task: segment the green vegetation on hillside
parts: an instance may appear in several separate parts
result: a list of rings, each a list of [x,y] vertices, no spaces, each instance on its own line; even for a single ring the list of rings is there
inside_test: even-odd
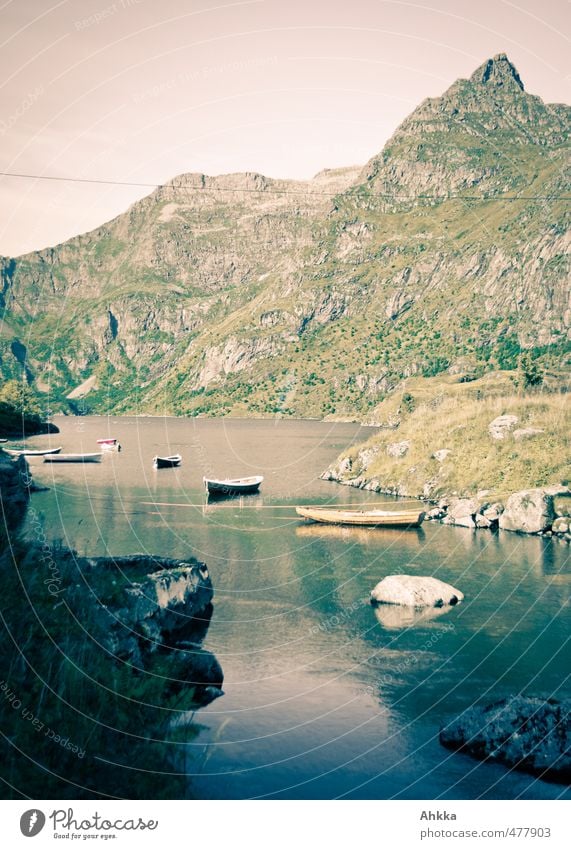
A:
[[[398,490],[403,494],[437,497],[444,494],[472,495],[481,490],[490,490],[489,499],[501,499],[519,489],[571,481],[571,454],[568,437],[571,427],[571,410],[567,395],[556,391],[533,394],[515,394],[510,376],[505,373],[492,373],[472,382],[458,382],[458,377],[412,378],[404,382],[397,392],[377,408],[376,417],[382,428],[365,443],[354,447],[350,453],[351,465],[341,476],[347,480],[360,477],[365,481],[375,480],[382,489]],[[517,421],[503,439],[493,439],[489,431],[489,424],[500,415],[516,415]],[[391,456],[391,445],[403,442],[409,443],[402,456]]]
[[[51,425],[46,425],[44,416],[41,407],[41,395],[31,388],[22,380],[9,380],[0,382],[0,435],[4,436],[21,437],[47,432],[56,429]]]
[[[364,419],[407,378],[464,372],[475,378],[503,369],[519,375],[523,388],[538,386],[531,369],[568,371],[570,360],[568,282],[571,269],[566,240],[570,218],[565,173],[569,155],[569,107],[545,103],[523,90],[518,72],[501,54],[479,68],[469,80],[457,80],[442,96],[425,100],[396,131],[383,150],[362,168],[324,172],[311,181],[272,180],[257,174],[179,176],[101,228],[52,249],[0,262],[4,286],[4,322],[0,339],[0,370],[6,379],[22,375],[64,411],[253,416],[283,415]],[[73,393],[91,378],[86,397]]]

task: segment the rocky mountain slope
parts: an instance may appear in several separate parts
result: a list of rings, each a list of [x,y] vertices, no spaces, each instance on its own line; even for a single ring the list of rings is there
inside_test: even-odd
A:
[[[323,172],[309,182],[272,180],[257,174],[214,176],[180,175],[98,230],[52,248],[1,262],[3,321],[0,346],[2,376],[25,374],[39,390],[50,393],[51,408],[70,406],[75,410],[252,415],[271,414],[373,418],[376,406],[406,377],[449,371],[477,376],[491,370],[514,368],[524,347],[553,367],[566,366],[570,331],[568,161],[569,107],[545,104],[525,91],[517,70],[502,53],[482,65],[469,80],[458,80],[441,97],[425,100],[398,129],[382,151],[364,167]]]

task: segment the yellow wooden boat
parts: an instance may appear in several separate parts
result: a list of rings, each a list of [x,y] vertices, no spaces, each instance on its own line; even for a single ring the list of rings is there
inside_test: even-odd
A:
[[[417,509],[411,510],[392,511],[376,509],[364,510],[340,509],[317,506],[301,506],[296,508],[296,513],[304,518],[317,522],[340,525],[400,527],[416,527],[420,526],[425,517],[425,512]]]

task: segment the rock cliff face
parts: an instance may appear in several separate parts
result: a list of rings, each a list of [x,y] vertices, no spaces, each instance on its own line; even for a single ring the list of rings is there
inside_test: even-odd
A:
[[[135,668],[153,672],[159,668],[167,686],[174,691],[193,686],[195,704],[205,704],[222,693],[223,672],[215,656],[201,647],[212,615],[213,588],[206,565],[193,559],[187,562],[144,555],[94,558],[79,562],[78,566],[87,584],[93,585],[102,609],[94,630],[100,633],[100,642],[113,657],[126,661]]]
[[[12,458],[0,450],[0,507],[1,511],[0,522],[0,552],[4,547],[7,534],[21,523],[25,515],[29,499],[29,489],[31,482],[31,477],[27,463],[24,457]]]
[[[469,80],[457,80],[441,97],[426,100],[401,125],[382,151],[364,167],[325,171],[309,182],[272,180],[255,173],[209,177],[198,174],[181,175],[132,206],[130,210],[97,230],[50,249],[0,261],[5,328],[0,346],[0,367],[4,376],[25,375],[62,407],[71,393],[72,410],[161,411],[176,413],[363,416],[405,376],[437,373],[467,359],[482,370],[514,367],[521,348],[533,348],[538,357],[560,359],[570,333],[571,313],[567,281],[569,237],[564,187],[570,109],[548,104],[525,92],[519,74],[503,53],[484,63]]]
[[[188,791],[187,769],[181,771],[178,753],[196,738],[195,711],[222,694],[223,671],[213,654],[201,647],[212,614],[212,586],[206,566],[191,558],[182,562],[149,554],[87,559],[64,547],[13,534],[9,551],[0,554],[0,571],[2,575],[2,616],[6,631],[0,711],[3,731],[12,744],[2,752],[16,786],[33,788],[34,798],[60,798],[67,792],[74,798],[108,797],[111,791],[117,798],[183,798]],[[34,759],[22,757],[22,752],[34,750]]]

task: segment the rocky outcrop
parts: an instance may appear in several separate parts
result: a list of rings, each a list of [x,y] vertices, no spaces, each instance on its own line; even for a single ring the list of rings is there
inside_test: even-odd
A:
[[[244,341],[231,337],[222,348],[217,347],[209,348],[204,352],[204,364],[198,375],[195,384],[195,388],[205,388],[214,380],[229,374],[239,372],[251,367],[254,362],[261,358],[271,356],[277,352],[279,344],[278,339],[270,337]]]
[[[550,529],[555,518],[554,500],[555,496],[569,493],[568,487],[549,487],[525,490],[515,493],[508,498],[504,511],[499,519],[499,525],[501,529],[515,532],[531,534],[542,532]]]
[[[440,463],[444,462],[451,453],[452,453],[451,449],[443,448],[434,452],[432,456]]]
[[[15,439],[24,439],[35,435],[54,434],[59,432],[58,427],[51,422],[46,422],[38,414],[30,414],[22,415],[21,412],[5,402],[0,402],[0,436]]]
[[[488,520],[493,524],[495,523],[497,525],[500,517],[504,511],[504,505],[500,502],[494,502],[486,507],[482,508],[482,516]]]
[[[553,523],[552,528],[552,532],[555,534],[565,535],[570,531],[571,527],[571,519],[568,517],[557,517]]]
[[[2,513],[0,520],[0,542],[5,542],[5,535],[7,530],[14,529],[23,520],[27,507],[32,479],[27,462],[23,456],[13,459],[0,449],[0,505]]]
[[[500,53],[483,63],[472,75],[471,80],[476,83],[486,85],[491,89],[508,89],[517,87],[520,91],[524,89],[523,83],[516,68],[509,60],[505,53]]]
[[[416,608],[429,607],[439,608],[448,605],[452,606],[463,600],[464,596],[461,592],[448,584],[432,577],[404,575],[390,575],[379,582],[371,592],[370,598],[372,603],[377,604],[399,605]]]
[[[212,585],[206,565],[195,560],[183,561],[139,554],[131,556],[90,558],[85,561],[85,571],[101,588],[107,609],[112,612],[117,633],[110,634],[109,639],[121,648],[117,650],[122,654],[151,651],[158,645],[167,644],[169,640],[178,641],[194,631],[198,620],[206,614],[213,596]],[[130,635],[126,644],[121,643],[126,634]]]
[[[561,702],[517,695],[484,707],[472,706],[440,731],[440,742],[448,748],[459,751],[479,759],[492,761],[545,778],[566,783],[571,783],[571,700]]]
[[[388,456],[396,458],[404,457],[407,453],[410,447],[410,441],[406,440],[401,441],[393,443],[389,443],[386,448],[386,452]]]
[[[499,440],[505,440],[518,422],[518,417],[514,415],[505,414],[495,418],[489,425],[488,428],[489,433],[492,439]]]
[[[206,565],[195,560],[182,561],[140,554],[123,557],[103,557],[80,561],[79,566],[87,584],[91,586],[102,607],[96,626],[100,643],[114,656],[146,671],[160,670],[171,690],[187,686],[195,687],[194,701],[204,704],[221,694],[223,672],[215,656],[202,648],[201,643],[207,631],[212,613],[213,588]],[[71,590],[72,595],[84,592],[81,588]]]
[[[547,226],[541,205],[530,204],[523,230],[517,203],[505,209],[501,224],[472,230],[473,217],[488,222],[491,196],[523,191],[525,175],[532,173],[538,195],[562,195],[570,110],[560,105],[547,105],[521,88],[516,70],[504,56],[486,61],[469,80],[458,80],[441,96],[425,100],[402,124],[381,152],[362,169],[339,169],[306,181],[273,180],[254,173],[209,177],[203,174],[179,175],[105,225],[61,245],[14,258],[0,258],[4,329],[0,345],[0,366],[4,377],[21,376],[23,367],[40,388],[50,385],[52,397],[63,399],[77,387],[89,388],[88,405],[93,412],[134,412],[163,412],[186,415],[269,414],[280,406],[279,376],[290,372],[298,391],[289,393],[286,415],[364,419],[374,414],[370,403],[392,391],[406,375],[445,371],[461,360],[482,365],[482,344],[494,362],[530,345],[561,346],[571,328],[567,288],[569,237],[562,206],[555,203]],[[459,206],[443,241],[439,217],[429,211],[456,193],[473,195],[468,206]],[[410,224],[404,229],[394,217],[405,208]],[[324,382],[321,391],[309,391],[313,373]],[[25,304],[37,304],[33,323]],[[511,156],[497,156],[508,142]],[[25,358],[17,340],[26,338]],[[72,397],[65,408],[78,409]],[[545,350],[544,360],[559,354]]]
[[[516,441],[520,441],[532,438],[541,434],[545,432],[543,428],[528,427],[524,428],[520,428],[513,431],[513,437]]]
[[[454,520],[455,524],[460,524],[462,519],[469,518],[473,520],[479,509],[479,501],[473,498],[467,499],[454,498],[450,502],[448,508],[448,517]]]

